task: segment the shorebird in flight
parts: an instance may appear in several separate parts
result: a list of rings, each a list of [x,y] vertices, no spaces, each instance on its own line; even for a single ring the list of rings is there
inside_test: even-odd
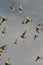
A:
[[[4,28],[1,32],[3,36],[4,38],[7,32],[6,29],[6,26],[4,26]]]
[[[35,31],[34,40],[38,37],[39,37],[39,34],[36,32]]]
[[[43,58],[39,56],[38,55],[35,61],[35,62],[39,60],[40,59],[41,59]]]
[[[26,21],[25,24],[29,23],[27,22],[32,22],[32,19],[28,17],[26,17]]]
[[[0,22],[0,26],[4,21],[7,21],[8,20],[6,16],[5,16],[1,18],[3,20]]]
[[[38,37],[41,29],[41,24],[38,24],[35,28],[35,33],[34,40]]]
[[[14,43],[14,44],[16,48],[17,44],[18,39],[16,39]]]
[[[27,17],[23,19],[21,23],[23,24],[27,24],[28,22],[32,22],[31,18]]]
[[[40,28],[39,26],[36,26],[36,32],[39,33],[41,32],[39,32]]]
[[[26,38],[25,33],[26,35],[26,29],[24,32],[20,37],[22,38]]]
[[[11,65],[10,60],[10,59],[9,57],[5,63],[5,65]]]
[[[24,24],[25,24],[25,19],[23,19],[21,23]]]
[[[0,52],[2,52],[8,48],[6,46],[8,45],[4,45],[0,47]]]
[[[11,11],[14,11],[15,7],[14,8],[15,0],[11,5],[10,7]]]
[[[20,13],[19,15],[21,15],[23,10],[23,8],[21,4],[20,5],[19,9]]]
[[[14,11],[15,8],[13,4],[10,6],[11,11]]]

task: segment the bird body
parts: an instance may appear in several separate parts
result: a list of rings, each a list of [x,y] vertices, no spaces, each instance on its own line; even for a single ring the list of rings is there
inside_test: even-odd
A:
[[[40,59],[41,59],[43,58],[39,56],[38,55],[35,61],[35,62],[39,60]]]
[[[5,21],[7,21],[8,20],[6,16],[5,16],[3,17],[2,18],[2,22],[1,20],[0,25]]]
[[[10,7],[11,11],[14,11],[15,7],[14,9],[14,5],[11,5]]]
[[[22,14],[23,8],[21,4],[20,5],[19,10],[20,12],[20,16]]]
[[[7,32],[6,29],[6,26],[4,26],[4,28],[1,32],[3,36],[4,38]]]
[[[24,38],[26,38],[25,33],[26,35],[26,29],[25,32],[19,37]]]
[[[39,36],[39,32],[38,34],[35,30],[34,40]]]
[[[12,65],[10,63],[10,59],[9,57],[5,63],[5,65]]]
[[[29,23],[27,22],[32,22],[31,18],[27,17],[26,16],[26,20],[25,24]]]
[[[22,20],[22,24],[27,24],[28,22],[32,22],[31,18],[27,17]]]
[[[14,44],[16,48],[17,44],[18,39],[16,39],[14,43]]]
[[[39,33],[39,29],[40,28],[36,27],[36,32]]]
[[[7,49],[6,46],[8,45],[4,45],[0,47],[0,52],[2,52]]]

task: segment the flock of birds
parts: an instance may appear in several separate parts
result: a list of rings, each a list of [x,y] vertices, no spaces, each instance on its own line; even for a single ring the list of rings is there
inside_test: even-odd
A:
[[[34,41],[38,36],[39,38],[40,31],[43,31],[43,24],[37,24],[39,25],[35,26],[35,30]],[[32,19],[28,17],[24,18],[21,22],[22,25],[28,24],[30,22],[31,24],[32,20]],[[5,51],[6,52],[5,50],[7,50],[7,45],[3,45],[1,46],[0,47],[0,53],[2,53]],[[0,24],[1,25],[6,21],[8,21],[8,18],[6,16],[2,17],[0,16],[1,21]],[[3,36],[4,38],[6,34],[7,34],[6,27],[7,26],[4,26],[3,30],[1,32]],[[25,30],[20,37],[23,39],[26,39],[26,32],[28,31]],[[19,9],[20,13],[19,15],[21,15],[23,10],[23,8],[21,4],[20,5]],[[15,8],[13,3],[10,7],[10,8],[12,12],[16,9]],[[11,63],[10,64],[10,59],[9,57],[5,63],[5,65],[10,65]],[[40,59],[42,59],[42,57],[38,55],[37,56],[35,62],[39,60]],[[17,44],[18,39],[16,39],[14,43],[15,47]],[[1,58],[0,60],[0,65],[1,63]],[[1,54],[0,55],[1,57]]]

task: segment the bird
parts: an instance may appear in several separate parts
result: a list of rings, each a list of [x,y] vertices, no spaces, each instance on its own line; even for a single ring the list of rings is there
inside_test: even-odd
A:
[[[0,22],[0,26],[4,21],[7,21],[9,19],[5,16],[4,15],[1,19],[3,20]]]
[[[10,6],[11,11],[14,11],[15,8],[13,4]]]
[[[35,35],[34,38],[34,40],[39,36]]]
[[[23,24],[27,24],[28,22],[32,22],[32,19],[28,17],[27,17],[23,19],[21,23]]]
[[[38,55],[35,61],[35,62],[39,60],[40,59],[41,59],[43,58],[39,56]]]
[[[5,65],[11,65],[10,60],[10,59],[9,57],[5,63]]]
[[[35,28],[36,32],[39,33],[40,33],[41,28],[41,24],[38,24]]]
[[[21,23],[24,24],[25,24],[25,19],[23,19]]]
[[[25,24],[29,23],[27,22],[32,22],[32,19],[28,17],[26,17],[26,21]]]
[[[20,5],[19,9],[20,13],[19,15],[21,15],[23,10],[23,8],[21,4]]]
[[[5,34],[6,36],[7,31],[6,30],[6,26],[4,26],[3,30],[1,32],[4,38]]]
[[[2,52],[8,48],[6,46],[8,45],[4,45],[0,47],[0,52]]]
[[[17,43],[18,39],[16,39],[14,43],[15,46],[17,46]]]
[[[37,33],[41,33],[38,31],[40,30],[38,26],[35,27],[37,28],[35,28]]]
[[[11,5],[10,7],[11,11],[14,11],[15,7],[14,8],[15,0]]]
[[[24,32],[20,37],[22,38],[26,38],[25,33],[26,35],[26,29]]]
[[[36,25],[38,26],[42,25],[40,24]]]
[[[34,40],[38,37],[39,37],[39,34],[36,32],[35,31]]]

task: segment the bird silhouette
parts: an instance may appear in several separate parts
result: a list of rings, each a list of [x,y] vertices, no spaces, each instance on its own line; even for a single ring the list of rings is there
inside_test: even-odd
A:
[[[10,9],[12,12],[13,12],[15,8],[14,3],[15,5],[15,1],[11,4]]]
[[[5,63],[5,65],[11,65],[10,60],[10,59],[9,57]]]
[[[15,8],[13,4],[10,6],[11,11],[14,11]]]
[[[14,43],[14,44],[16,48],[17,44],[18,39],[16,39]]]
[[[40,35],[35,35],[34,37],[34,41],[38,36]]]
[[[37,26],[36,28],[36,32],[39,33],[40,33],[39,30],[40,30]]]
[[[7,21],[8,20],[6,16],[5,16],[3,17],[2,18],[2,22],[1,20],[0,25],[5,21]]]
[[[6,46],[8,45],[4,45],[0,47],[0,52],[2,52],[8,48]]]
[[[32,22],[31,18],[27,17],[26,16],[26,20],[25,24],[29,23],[27,22]]]
[[[43,58],[39,56],[38,55],[35,61],[35,62],[39,60],[40,59],[41,59]]]
[[[19,37],[24,38],[26,38],[25,33],[26,35],[26,29],[25,32]]]
[[[32,22],[31,18],[27,17],[23,19],[21,23],[23,24],[27,24],[28,22]]]
[[[25,24],[25,19],[23,19],[21,23],[24,24]]]
[[[39,38],[39,32],[38,34],[35,30],[34,41],[38,36]]]
[[[21,4],[20,5],[19,9],[20,13],[19,15],[21,15],[23,10],[23,8]]]
[[[6,30],[6,26],[4,26],[4,28],[1,32],[4,38],[5,34],[6,36],[7,31]]]

